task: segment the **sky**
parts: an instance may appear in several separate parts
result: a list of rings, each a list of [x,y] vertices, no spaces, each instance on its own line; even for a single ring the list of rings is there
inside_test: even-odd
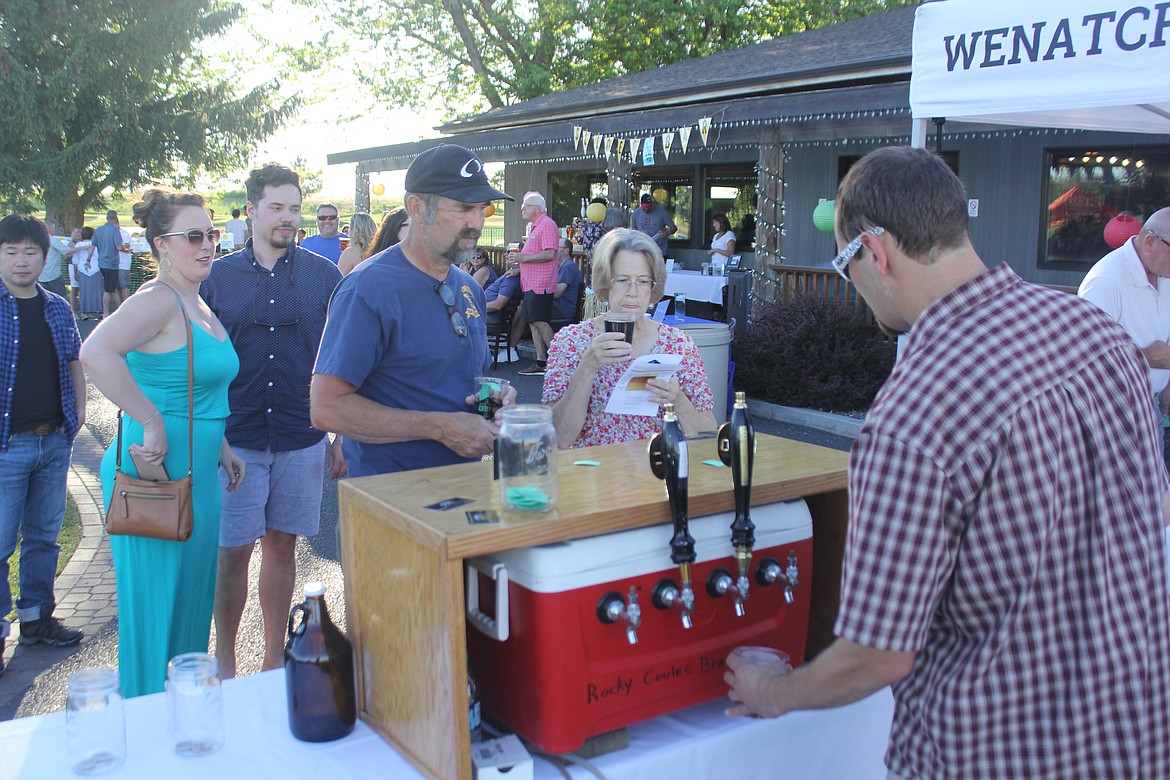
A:
[[[323,194],[335,197],[352,196],[355,180],[354,164],[328,166],[326,162],[327,154],[437,137],[434,127],[444,119],[438,110],[425,116],[374,98],[365,87],[359,85],[351,70],[360,66],[360,56],[374,56],[359,52],[357,56],[333,63],[326,73],[282,79],[285,90],[300,90],[304,96],[317,102],[306,106],[282,129],[259,145],[249,165],[270,161],[289,163],[300,154],[306,158],[309,168],[323,171]],[[245,23],[238,25],[228,35],[228,45],[253,46],[246,25],[263,30],[269,37],[274,29],[287,30],[288,42],[296,44],[311,39],[319,27],[311,12],[297,4],[281,3],[278,15],[268,11],[260,0],[242,0],[247,14]],[[377,174],[370,182],[384,184],[389,195],[402,194],[404,172]],[[281,76],[272,70],[253,74],[253,78],[265,80]],[[241,184],[247,169],[238,174]]]

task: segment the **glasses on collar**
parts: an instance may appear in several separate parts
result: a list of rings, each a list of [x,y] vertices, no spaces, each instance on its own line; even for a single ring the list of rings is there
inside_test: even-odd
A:
[[[468,333],[467,323],[462,313],[458,311],[455,307],[457,301],[455,292],[445,283],[441,282],[436,285],[435,290],[438,294],[447,308],[453,330],[460,337],[466,337]]]
[[[863,236],[867,234],[877,237],[885,232],[884,228],[877,225],[864,231],[853,239],[832,259],[831,264],[846,282],[851,282],[849,274],[849,264],[857,255],[863,247]]]

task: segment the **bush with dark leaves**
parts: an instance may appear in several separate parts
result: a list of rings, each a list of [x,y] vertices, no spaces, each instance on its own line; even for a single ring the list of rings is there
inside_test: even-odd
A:
[[[734,389],[745,391],[749,397],[781,405],[832,411],[866,411],[892,369],[896,346],[864,314],[835,301],[816,296],[799,296],[792,299],[756,307],[747,333],[736,336],[732,347],[735,364]]]

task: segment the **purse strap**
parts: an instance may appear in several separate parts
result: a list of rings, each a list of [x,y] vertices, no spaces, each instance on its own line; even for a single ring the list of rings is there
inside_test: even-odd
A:
[[[187,346],[187,388],[188,410],[188,448],[189,452],[188,477],[192,476],[193,458],[193,335],[192,326],[181,298],[177,292],[169,285],[156,279],[155,283],[171,290],[179,304],[185,326]],[[123,410],[119,409],[118,414],[118,429],[116,443],[116,469],[121,471],[122,457],[122,446],[121,448]]]

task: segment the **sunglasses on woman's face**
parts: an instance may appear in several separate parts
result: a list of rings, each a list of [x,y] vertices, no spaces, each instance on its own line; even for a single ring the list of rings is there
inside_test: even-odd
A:
[[[160,237],[185,236],[192,246],[201,246],[205,240],[210,241],[213,247],[220,243],[222,231],[215,228],[211,228],[205,232],[198,229],[193,229],[185,231],[160,234]]]

